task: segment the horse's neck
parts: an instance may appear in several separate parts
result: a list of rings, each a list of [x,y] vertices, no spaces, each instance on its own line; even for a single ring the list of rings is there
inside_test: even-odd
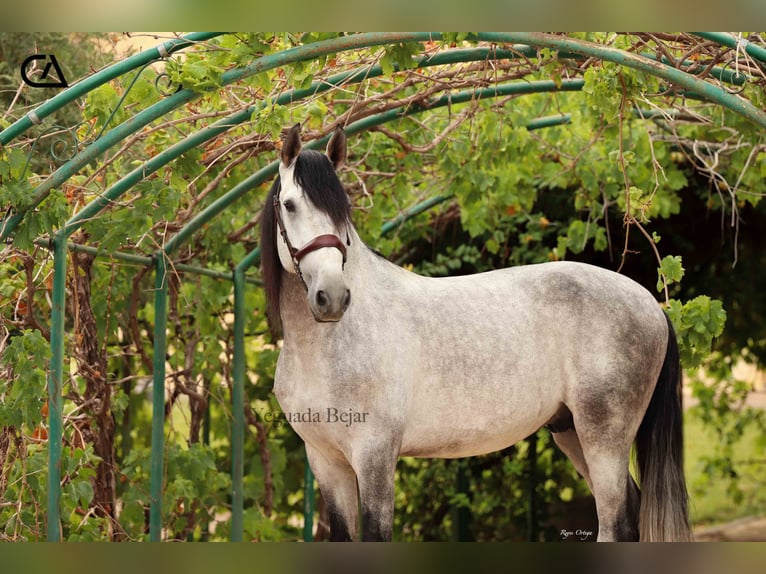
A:
[[[280,300],[281,318],[285,339],[301,334],[307,333],[315,327],[310,324],[314,322],[309,309],[306,292],[300,280],[296,275],[283,270]]]

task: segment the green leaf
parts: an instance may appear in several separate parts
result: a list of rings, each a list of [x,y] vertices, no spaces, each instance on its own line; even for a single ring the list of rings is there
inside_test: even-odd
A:
[[[88,480],[78,480],[73,483],[75,494],[80,503],[83,507],[87,507],[93,499],[94,493],[92,486]]]
[[[391,56],[387,53],[380,58],[379,62],[381,69],[385,75],[390,75],[394,73],[394,68]]]
[[[606,230],[602,227],[597,227],[596,230],[594,240],[594,249],[597,251],[604,251],[608,246],[608,240]]]
[[[681,256],[666,256],[661,261],[658,271],[659,276],[657,286],[657,291],[662,291],[664,288],[663,277],[668,285],[673,283],[680,282],[684,274],[684,269],[682,265],[682,260]]]
[[[0,359],[0,363],[10,369],[13,377],[0,379],[0,396],[4,396],[4,400],[0,402],[0,426],[10,426],[19,427],[23,425],[30,429],[40,424],[42,417],[41,411],[46,395],[48,360],[50,356],[50,346],[38,330],[25,330],[21,334],[11,338]]]
[[[8,161],[10,169],[10,175],[15,178],[19,178],[22,176],[22,172],[27,164],[28,158],[25,152],[21,149],[15,148],[8,149]]]
[[[713,340],[722,334],[726,319],[726,313],[723,308],[721,301],[712,299],[704,294],[684,303],[676,300],[671,300],[665,309],[674,326],[678,340],[682,364],[688,369],[697,367],[710,353]]]
[[[588,227],[586,223],[580,220],[575,220],[570,223],[567,234],[567,247],[569,251],[575,254],[582,252],[587,243],[588,235]]]

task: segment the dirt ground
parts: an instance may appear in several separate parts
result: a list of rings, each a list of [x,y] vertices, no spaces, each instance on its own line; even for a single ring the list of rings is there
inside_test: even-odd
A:
[[[731,522],[703,528],[695,529],[694,536],[695,540],[699,542],[711,542],[734,541],[738,542],[761,541],[766,541],[766,517],[746,517]]]

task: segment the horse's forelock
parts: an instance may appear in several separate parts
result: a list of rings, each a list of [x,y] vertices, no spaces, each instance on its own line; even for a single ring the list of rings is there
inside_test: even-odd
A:
[[[332,221],[338,228],[342,228],[350,222],[351,213],[350,204],[344,188],[327,156],[319,152],[311,150],[305,150],[300,153],[295,164],[294,179],[304,192],[315,207],[328,214]]]

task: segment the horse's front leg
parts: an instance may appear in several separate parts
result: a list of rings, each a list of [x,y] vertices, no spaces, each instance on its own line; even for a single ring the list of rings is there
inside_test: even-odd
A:
[[[391,453],[372,450],[354,457],[353,465],[358,476],[360,503],[362,514],[362,541],[390,541],[392,537],[394,510],[394,491],[395,471],[397,456]]]
[[[309,462],[318,484],[321,493],[327,505],[330,525],[330,541],[349,541],[357,539],[358,531],[358,505],[357,480],[353,469],[341,453],[331,452],[322,452],[306,443],[306,451]]]

